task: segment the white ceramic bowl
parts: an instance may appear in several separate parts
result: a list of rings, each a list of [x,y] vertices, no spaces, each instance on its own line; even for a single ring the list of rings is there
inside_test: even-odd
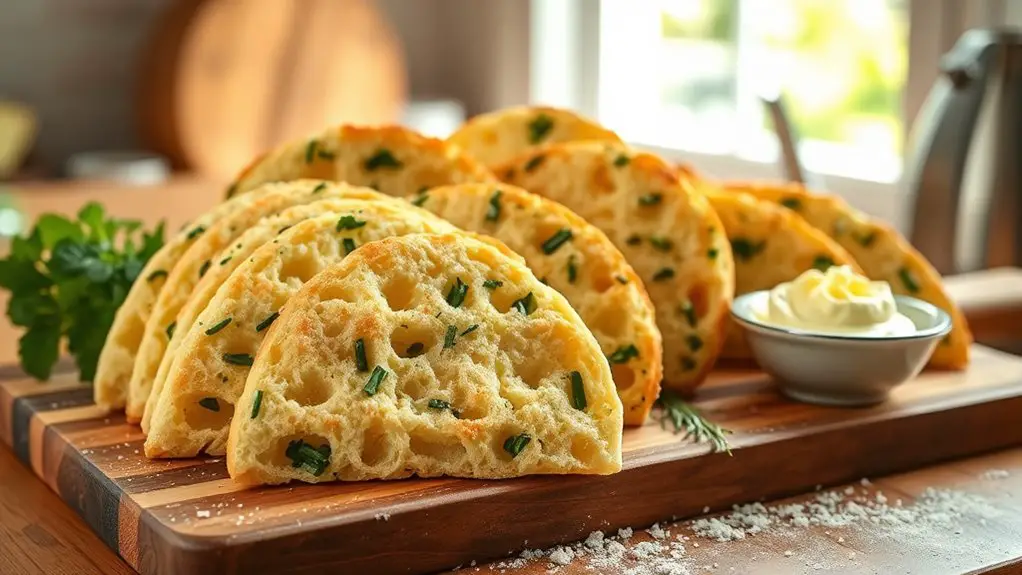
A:
[[[734,299],[731,315],[746,331],[747,339],[756,360],[765,371],[776,379],[782,392],[794,399],[811,403],[846,406],[870,405],[884,401],[892,388],[912,378],[922,370],[937,344],[951,330],[951,320],[947,313],[926,302],[908,296],[894,296],[898,311],[908,317],[916,326],[916,333],[908,336],[865,336],[824,334],[767,324],[758,319],[755,311],[766,309],[769,290],[745,294]]]

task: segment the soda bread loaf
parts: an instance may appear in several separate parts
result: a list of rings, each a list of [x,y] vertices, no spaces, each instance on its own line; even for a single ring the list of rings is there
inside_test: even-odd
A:
[[[314,137],[288,143],[255,159],[228,188],[227,197],[247,193],[267,182],[292,180],[304,178],[343,181],[353,185],[370,187],[388,195],[403,197],[423,189],[442,185],[495,180],[493,175],[481,164],[455,146],[438,139],[426,137],[412,130],[400,126],[368,127],[344,125],[331,128]]]
[[[613,142],[575,142],[550,145],[515,159],[495,170],[500,178],[564,205],[604,232],[641,277],[656,309],[656,322],[663,336],[664,386],[687,393],[704,380],[720,351],[734,289],[734,268],[728,243],[718,218],[705,199],[679,178],[677,170],[656,156]]]
[[[444,218],[460,228],[495,237],[524,257],[528,266],[540,280],[564,295],[593,333],[609,362],[618,393],[623,405],[625,425],[643,425],[659,392],[663,369],[661,336],[655,322],[655,311],[640,278],[605,234],[565,207],[553,201],[506,184],[462,184],[433,189],[411,198],[412,202]]]
[[[611,474],[621,468],[622,411],[607,362],[595,339],[563,296],[540,282],[518,257],[463,234],[439,235],[415,234],[366,244],[343,261],[319,273],[291,298],[256,357],[232,423],[226,459],[231,477],[243,483],[315,482],[441,476],[500,478],[543,473]]]
[[[622,142],[618,135],[595,122],[572,111],[558,108],[522,106],[507,108],[473,117],[446,140],[457,145],[465,150],[488,167],[499,166],[541,145],[571,141],[592,140]]]
[[[311,203],[320,199],[344,197],[371,199],[388,197],[368,189],[311,180],[302,180],[292,182],[270,183],[255,191],[250,205],[212,223],[207,230],[194,240],[168,275],[147,322],[136,357],[130,381],[126,413],[129,422],[140,421],[168,341],[176,328],[174,324],[178,313],[200,280],[213,267],[223,260],[219,253],[247,229],[266,216],[295,205]]]
[[[278,317],[291,295],[316,274],[342,259],[363,244],[389,236],[420,232],[448,232],[456,229],[435,215],[381,202],[365,202],[355,209],[316,216],[296,224],[256,250],[230,274],[186,333],[176,334],[181,340],[150,420],[145,452],[148,457],[190,457],[203,452],[213,455],[224,455],[229,423],[254,357],[268,328]]]
[[[724,190],[751,194],[760,199],[781,205],[797,213],[813,226],[824,232],[851,254],[870,279],[888,281],[894,294],[908,295],[924,300],[946,311],[952,318],[953,330],[936,348],[929,362],[930,367],[957,369],[964,369],[969,364],[969,350],[973,339],[964,316],[944,288],[939,274],[925,258],[903,237],[892,227],[855,209],[838,196],[812,193],[799,184],[769,183],[734,183],[723,183]]]

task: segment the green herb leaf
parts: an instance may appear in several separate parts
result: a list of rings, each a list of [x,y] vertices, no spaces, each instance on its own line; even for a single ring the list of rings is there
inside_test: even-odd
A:
[[[731,240],[732,253],[740,260],[747,261],[764,250],[766,241],[754,242],[744,238],[736,238]]]
[[[541,154],[533,157],[529,160],[526,163],[523,167],[523,169],[526,173],[530,173],[540,166],[545,160],[545,156]]]
[[[429,198],[428,193],[421,193],[410,202],[417,207],[422,207],[426,203]]]
[[[256,327],[256,332],[260,332],[270,327],[275,320],[279,318],[280,314],[279,311],[275,311],[270,315],[259,323]]]
[[[359,338],[354,343],[354,350],[357,370],[361,372],[368,372],[368,367],[367,357],[366,355],[364,338]]]
[[[322,474],[328,466],[331,453],[330,446],[326,444],[322,445],[318,448],[314,448],[309,444],[300,439],[289,442],[285,452],[286,457],[292,460],[292,468],[302,468],[314,476],[318,476]]]
[[[217,398],[213,397],[207,397],[198,401],[199,405],[208,410],[214,412],[220,412],[220,406]]]
[[[316,153],[318,146],[318,141],[314,139],[308,142],[306,146],[305,153],[305,164],[311,164],[315,158]]]
[[[535,311],[536,307],[535,299],[533,293],[530,291],[527,295],[513,302],[511,308],[527,316]]]
[[[719,252],[716,248],[712,248],[707,251],[707,255],[710,260],[715,260],[717,257]]]
[[[459,276],[454,284],[446,296],[446,301],[451,307],[456,308],[460,307],[464,301],[469,287],[467,284],[463,283]]]
[[[417,357],[423,354],[425,347],[423,343],[419,342],[415,342],[409,346],[406,350],[405,355],[411,358]]]
[[[312,189],[311,194],[317,194],[322,192],[327,189],[328,185],[327,182],[321,182],[318,184]]]
[[[791,197],[781,199],[780,204],[785,207],[792,210],[797,211],[801,209],[802,202],[799,198]]]
[[[403,167],[403,163],[396,159],[394,155],[388,150],[384,148],[380,148],[369,158],[364,163],[364,168],[368,171],[372,172],[381,169],[398,169]]]
[[[167,335],[168,339],[172,339],[174,334],[176,330],[176,321],[175,321],[170,324],[167,327],[165,331],[166,335]]]
[[[918,281],[912,272],[912,271],[905,267],[899,268],[898,274],[901,281],[910,293],[916,293],[920,291],[920,287]]]
[[[630,359],[639,357],[639,350],[633,343],[628,345],[619,347],[611,354],[608,357],[609,362],[613,364],[622,364],[627,363]]]
[[[696,361],[690,357],[683,357],[681,360],[681,366],[683,371],[690,371],[694,370],[697,366]]]
[[[698,336],[693,334],[686,337],[686,341],[691,351],[695,352],[703,347],[703,340]]]
[[[673,243],[670,239],[660,236],[651,236],[649,240],[652,245],[656,249],[660,251],[666,252],[670,251],[673,247]]]
[[[864,234],[853,234],[852,236],[858,243],[864,247],[869,247],[873,244],[875,240],[877,235],[875,231],[871,231]]]
[[[502,194],[501,190],[496,190],[490,197],[488,210],[485,219],[488,221],[496,221],[500,218],[501,210],[500,199]]]
[[[232,322],[232,318],[228,317],[206,330],[205,329],[205,334],[208,336],[214,335],[223,329]]]
[[[259,414],[263,397],[263,390],[256,390],[253,401],[251,412],[250,419],[255,419]]]
[[[357,246],[353,238],[344,238],[342,241],[342,246],[344,250],[346,256],[355,250]]]
[[[681,303],[679,306],[679,312],[684,315],[690,327],[696,327],[697,323],[697,318],[694,306],[691,302],[686,301]]]
[[[167,278],[169,273],[165,270],[159,269],[152,272],[147,276],[146,281],[151,282],[157,279],[162,278]]]
[[[193,240],[206,231],[205,227],[200,225],[194,228],[187,234],[186,238],[189,240]]]
[[[444,342],[443,349],[448,349],[453,347],[455,343],[455,338],[457,334],[457,328],[453,325],[449,325],[446,330]]]
[[[369,378],[363,389],[368,396],[372,396],[377,393],[381,384],[389,373],[383,368],[379,366],[375,366],[372,373]]]
[[[570,283],[574,284],[577,278],[577,266],[575,253],[569,256],[566,266],[569,284]]]
[[[428,402],[428,407],[432,409],[443,410],[450,409],[450,403],[446,401],[439,399],[430,399]]]
[[[506,438],[502,448],[514,458],[518,456],[526,447],[531,442],[531,438],[526,432]]]
[[[204,276],[205,274],[209,269],[211,265],[211,261],[210,260],[206,260],[202,265],[200,268],[199,272],[199,276],[200,278]]]
[[[631,234],[626,240],[626,244],[632,246],[636,246],[642,243],[642,240],[640,236],[636,234]]]
[[[672,268],[668,267],[664,267],[655,272],[652,278],[653,281],[665,281],[670,279],[675,276],[675,272]]]
[[[691,438],[697,443],[710,442],[715,452],[724,452],[731,453],[726,436],[732,432],[705,419],[699,411],[669,390],[663,390],[655,404],[662,409],[659,418],[662,427],[666,428],[668,422],[672,424],[675,433],[685,431],[685,439]]]
[[[221,359],[226,363],[241,366],[252,366],[254,362],[254,358],[251,354],[237,353],[224,353]]]
[[[661,204],[664,196],[660,193],[650,193],[639,197],[638,202],[640,206],[653,206]]]
[[[616,281],[621,284],[627,284],[629,280],[625,277],[621,275],[616,275],[615,278]]]
[[[458,335],[463,336],[465,336],[473,332],[479,328],[479,324],[472,324]]]
[[[548,136],[554,125],[553,119],[548,115],[541,112],[538,116],[528,123],[528,139],[530,143],[534,145],[539,143]]]
[[[278,235],[286,231],[292,227],[294,227],[292,225],[288,225],[280,228],[277,233],[278,233]]]
[[[336,154],[331,151],[320,149],[318,149],[316,153],[319,159],[328,160],[333,160],[336,158]]]
[[[238,182],[234,182],[227,188],[226,193],[226,198],[229,199],[233,197],[236,194],[238,186]]]
[[[813,259],[812,267],[822,272],[835,265],[834,260],[828,256],[824,255],[818,255]]]
[[[584,410],[587,406],[587,400],[584,386],[581,374],[577,371],[573,371],[570,373],[570,377],[572,392],[572,407],[578,410]]]
[[[219,265],[223,266],[227,264],[232,258],[232,256],[228,256],[219,261]]]
[[[555,233],[543,243],[541,247],[544,254],[549,255],[553,253],[565,243],[572,239],[573,235],[572,231],[566,228],[562,228]]]
[[[61,334],[61,325],[52,319],[48,321],[34,323],[19,339],[19,356],[22,369],[28,374],[40,380],[48,380],[58,359]]]
[[[614,161],[613,164],[616,167],[624,167],[630,163],[630,159],[627,155],[623,154],[619,154]]]
[[[483,282],[483,287],[490,290],[493,290],[503,285],[503,281],[497,280],[488,279]]]
[[[365,226],[367,222],[362,220],[358,220],[354,215],[343,215],[338,221],[336,227],[336,231],[349,230],[357,229]]]

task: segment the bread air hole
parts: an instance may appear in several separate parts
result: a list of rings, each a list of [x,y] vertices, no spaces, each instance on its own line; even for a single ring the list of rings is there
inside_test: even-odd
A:
[[[384,422],[378,419],[371,419],[363,433],[362,445],[360,455],[362,463],[369,467],[375,467],[391,458],[392,454],[392,450],[385,427]]]
[[[279,273],[279,277],[280,281],[288,284],[294,284],[301,285],[307,282],[320,271],[320,267],[317,261],[316,254],[307,246],[295,246],[291,254],[285,258]]]
[[[491,305],[499,312],[503,314],[508,312],[515,301],[525,296],[528,292],[514,286],[508,281],[504,281],[504,284],[489,291],[489,300]]]
[[[571,445],[571,454],[577,460],[583,463],[588,463],[596,460],[599,452],[598,446],[588,437],[581,435],[577,435],[572,438]]]
[[[596,292],[603,293],[611,289],[616,283],[614,271],[610,267],[602,258],[592,258],[587,262],[586,269],[590,284]]]
[[[323,374],[315,364],[304,368],[301,372],[299,378],[290,382],[284,389],[284,395],[286,399],[292,400],[303,406],[315,406],[325,402],[332,396],[332,385],[325,379]]]
[[[183,413],[185,421],[192,430],[219,430],[229,425],[233,415],[234,409],[233,404],[219,397],[204,395],[189,395],[178,400],[177,404]]]
[[[626,327],[629,319],[624,311],[616,305],[611,304],[598,307],[596,311],[585,318],[587,326],[595,333],[612,338],[618,338],[625,335]]]
[[[425,354],[436,344],[436,336],[433,329],[415,325],[404,324],[408,327],[399,326],[392,331],[390,339],[391,346],[398,357],[405,358],[413,358]]]
[[[621,391],[628,389],[635,383],[635,374],[632,368],[626,364],[616,364],[611,366],[612,377],[617,389]]]
[[[417,283],[413,278],[399,273],[396,273],[385,280],[381,290],[385,297],[391,310],[396,311],[406,310],[410,308],[417,288]]]
[[[454,462],[463,460],[467,455],[465,447],[454,437],[435,432],[426,428],[417,428],[410,436],[410,450],[416,455],[433,459],[437,461]]]
[[[425,401],[432,397],[431,392],[433,388],[433,382],[427,375],[414,371],[400,377],[396,385],[396,392],[400,395],[407,397],[413,403],[418,403],[421,401]]]

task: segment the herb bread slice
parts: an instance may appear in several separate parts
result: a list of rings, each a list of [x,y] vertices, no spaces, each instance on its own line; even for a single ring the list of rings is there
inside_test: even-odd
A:
[[[593,121],[569,110],[549,107],[524,106],[507,108],[473,117],[446,140],[459,146],[489,167],[499,166],[541,145],[572,141],[595,140],[621,143],[621,139],[617,134]]]
[[[151,417],[145,451],[148,457],[188,457],[202,452],[222,456],[226,443],[228,426],[250,366],[268,327],[275,321],[290,297],[315,274],[340,261],[351,251],[368,242],[391,236],[419,232],[448,232],[457,229],[430,213],[409,210],[407,205],[395,205],[378,202],[364,202],[355,209],[319,215],[296,224],[256,250],[228,276],[182,338]]]
[[[527,154],[497,168],[496,173],[506,181],[563,204],[605,233],[642,279],[656,310],[656,322],[663,336],[664,387],[688,393],[704,380],[720,351],[734,289],[734,270],[730,251],[719,219],[705,199],[679,178],[677,170],[657,156],[634,150],[622,144],[602,142],[572,142],[552,145]]]
[[[431,189],[410,199],[416,204],[444,218],[460,228],[495,237],[522,256],[534,274],[566,297],[595,336],[611,365],[612,374],[623,406],[625,425],[643,425],[659,393],[663,369],[661,336],[655,321],[655,310],[641,280],[619,251],[604,233],[567,208],[553,201],[508,184],[464,184]]]
[[[426,137],[410,129],[399,126],[367,127],[344,125],[331,128],[313,137],[288,143],[257,158],[245,168],[228,189],[227,197],[247,193],[265,183],[306,178],[341,181],[354,185],[370,187],[388,195],[403,197],[423,189],[441,185],[494,180],[493,175],[480,163],[453,145],[439,139]]]
[[[539,281],[522,260],[507,250],[463,234],[415,234],[368,243],[342,262],[318,274],[293,296],[257,355],[233,420],[227,452],[228,473],[238,482],[275,484],[296,480],[313,482],[441,476],[503,478],[534,474],[609,474],[621,469],[622,411],[607,363],[595,339],[563,296]]]

